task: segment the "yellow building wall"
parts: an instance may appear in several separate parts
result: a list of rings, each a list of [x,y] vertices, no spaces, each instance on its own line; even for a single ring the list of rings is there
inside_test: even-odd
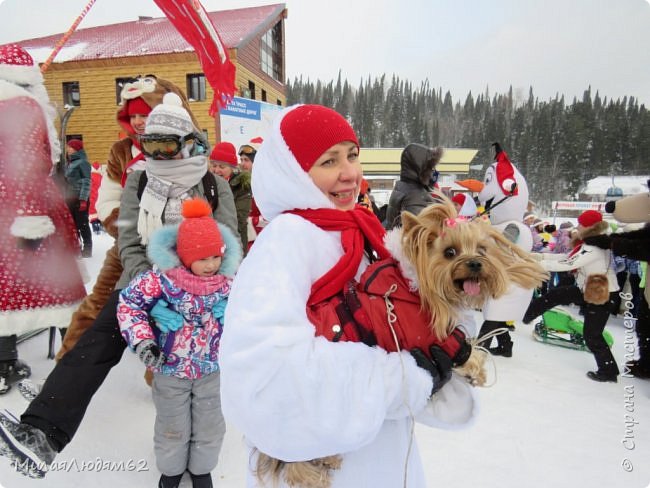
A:
[[[256,88],[256,100],[261,101],[261,90],[264,89],[267,93],[266,103],[276,104],[279,99],[284,107],[286,104],[286,96],[275,88],[266,84],[263,79],[250,71],[243,66],[238,66],[236,78],[236,85],[239,89],[248,87],[248,81],[254,81]],[[244,96],[241,93],[237,96]]]
[[[117,106],[115,78],[123,78],[149,74],[171,81],[185,92],[187,87],[186,75],[203,73],[194,53],[178,53],[176,54],[105,59],[94,61],[74,61],[63,63],[53,63],[44,75],[46,87],[51,100],[59,110],[63,111],[63,92],[62,83],[74,81],[79,82],[80,106],[75,108],[68,122],[66,134],[82,134],[89,161],[105,162],[111,146],[120,136],[120,127],[116,122]],[[213,97],[213,91],[206,81],[206,101],[189,102],[192,111],[202,129],[208,131],[208,138],[212,144],[215,140],[215,120],[207,114]],[[270,101],[280,98],[285,105],[286,98],[257,77],[251,77],[259,89],[266,89]],[[251,73],[238,65],[234,60],[237,71],[237,86],[247,85],[247,75]]]

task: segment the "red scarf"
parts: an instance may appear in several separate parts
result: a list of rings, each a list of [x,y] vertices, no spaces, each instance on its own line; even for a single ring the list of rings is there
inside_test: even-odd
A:
[[[341,242],[344,254],[338,262],[324,275],[319,278],[312,286],[307,306],[326,300],[343,290],[345,284],[354,277],[360,265],[364,252],[364,243],[366,239],[381,260],[391,256],[384,246],[383,241],[385,231],[378,219],[368,210],[357,205],[353,210],[345,211],[334,209],[319,209],[293,210],[285,212],[297,215],[326,231],[341,231]]]
[[[568,257],[570,257],[577,253],[581,248],[584,242],[584,241],[580,239],[581,240],[576,241],[574,247],[570,253],[569,253]]]

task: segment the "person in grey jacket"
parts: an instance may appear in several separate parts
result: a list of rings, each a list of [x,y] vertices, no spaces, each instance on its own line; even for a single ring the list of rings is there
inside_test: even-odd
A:
[[[30,404],[18,423],[0,412],[0,454],[10,458],[20,473],[31,477],[40,478],[44,476],[43,464],[49,465],[75,434],[94,395],[112,368],[120,361],[126,344],[120,332],[116,314],[120,291],[138,274],[153,267],[145,254],[151,234],[165,224],[180,223],[182,200],[194,197],[204,197],[203,177],[208,171],[206,151],[200,151],[199,142],[202,136],[197,133],[187,111],[181,105],[180,98],[175,93],[167,93],[161,104],[154,108],[147,119],[145,134],[139,139],[146,159],[147,184],[139,198],[138,191],[142,170],[129,174],[121,199],[118,247],[124,270],[114,290],[94,322],[77,343],[57,364],[48,377],[39,394]],[[218,205],[213,211],[213,219],[228,226],[238,240],[236,211],[232,194],[226,181],[217,177]],[[168,324],[180,316],[162,306],[158,309],[154,308],[150,313],[159,324]]]
[[[69,210],[72,216],[79,235],[83,244],[82,253],[82,257],[87,258],[92,257],[92,233],[90,229],[88,212],[91,184],[91,167],[89,163],[81,140],[77,139],[70,139],[66,145],[66,153],[68,157],[68,162],[65,168],[65,178],[67,185],[65,199]]]
[[[402,151],[400,165],[400,179],[396,184],[389,200],[385,223],[385,227],[389,230],[396,226],[401,225],[401,213],[406,210],[416,215],[434,202],[432,178],[435,168],[443,154],[443,149],[439,146],[433,148],[417,143],[411,143]]]

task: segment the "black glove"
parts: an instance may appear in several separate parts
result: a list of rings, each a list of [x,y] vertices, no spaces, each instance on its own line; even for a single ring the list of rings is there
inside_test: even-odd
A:
[[[154,368],[159,368],[166,363],[166,358],[154,341],[150,339],[146,339],[137,344],[135,351],[139,358],[147,367]]]
[[[470,356],[472,352],[472,347],[470,343],[466,341],[463,341],[457,353],[453,358],[453,366],[461,366],[466,363]]]
[[[431,359],[428,358],[420,348],[412,348],[410,352],[419,367],[423,368],[431,374],[433,381],[432,395],[439,391],[451,378],[453,365],[450,357],[437,345],[432,345],[429,350],[431,355]]]
[[[611,237],[605,234],[603,234],[584,238],[584,243],[590,245],[598,247],[602,249],[610,249],[611,245]]]

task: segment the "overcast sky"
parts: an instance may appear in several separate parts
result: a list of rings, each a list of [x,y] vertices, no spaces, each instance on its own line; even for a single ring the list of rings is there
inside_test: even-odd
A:
[[[650,108],[650,0],[321,0],[287,0],[288,14],[286,29],[287,76],[292,80],[296,76],[327,81],[335,79],[339,71],[355,86],[368,75],[393,74],[416,83],[428,78],[432,87],[451,91],[454,100],[463,100],[468,92],[505,92],[511,84],[516,93],[526,99],[530,85],[540,99],[545,100],[560,92],[570,102],[574,96],[580,97],[589,85],[603,97],[634,96]],[[65,32],[89,0],[0,0],[1,43]],[[138,15],[163,16],[152,0],[97,0],[79,28],[138,19]],[[239,0],[201,0],[207,11],[269,4],[273,1]]]

